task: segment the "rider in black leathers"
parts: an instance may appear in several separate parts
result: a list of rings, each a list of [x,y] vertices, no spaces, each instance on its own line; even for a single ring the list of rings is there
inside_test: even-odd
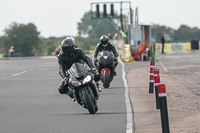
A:
[[[115,46],[113,46],[113,44],[109,42],[109,37],[107,35],[103,35],[100,37],[100,41],[97,45],[94,53],[94,63],[96,67],[97,67],[97,61],[98,63],[97,57],[98,53],[104,51],[108,51],[113,53],[114,55],[114,60],[115,64],[113,64],[114,75],[116,75],[115,69],[118,64],[117,57],[118,57],[118,53],[115,48]],[[100,70],[97,68],[99,70],[98,71],[100,74]]]
[[[96,70],[95,66],[93,64],[91,59],[83,53],[81,49],[80,49],[76,46],[74,46],[75,42],[75,39],[72,37],[68,37],[62,41],[61,46],[61,51],[59,55],[56,57],[58,57],[59,69],[59,74],[63,79],[60,84],[58,88],[60,94],[66,94],[73,98],[72,90],[70,88],[68,84],[69,80],[69,75],[67,71],[69,69],[70,69],[73,64],[73,63],[78,62],[81,60],[82,60],[90,67],[94,74],[95,75],[94,78],[96,82],[100,80],[100,75]]]

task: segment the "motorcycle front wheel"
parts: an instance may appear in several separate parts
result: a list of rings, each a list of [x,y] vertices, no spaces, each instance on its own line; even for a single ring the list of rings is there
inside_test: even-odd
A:
[[[96,106],[98,105],[95,105],[92,99],[92,97],[89,93],[87,89],[83,89],[85,90],[82,90],[83,98],[87,108],[90,114],[95,114],[97,110],[96,111]]]

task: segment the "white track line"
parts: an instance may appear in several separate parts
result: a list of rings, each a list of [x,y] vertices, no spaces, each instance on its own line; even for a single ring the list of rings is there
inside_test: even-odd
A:
[[[166,74],[170,74],[169,73],[167,69],[160,60],[159,62],[164,70]]]
[[[133,113],[132,108],[133,108],[130,100],[128,86],[126,78],[125,68],[124,64],[118,56],[118,59],[122,66],[122,77],[125,89],[125,98],[127,113],[127,122],[126,129],[126,133],[133,133]]]
[[[13,74],[12,77],[14,77],[22,74],[27,72],[27,70],[26,70],[24,71],[23,71],[19,73]]]

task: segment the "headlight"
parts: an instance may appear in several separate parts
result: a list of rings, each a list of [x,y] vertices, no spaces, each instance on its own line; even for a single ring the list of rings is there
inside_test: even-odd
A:
[[[90,82],[92,78],[89,74],[83,81],[83,84]]]
[[[72,86],[77,87],[81,85],[81,83],[77,81],[71,81]]]

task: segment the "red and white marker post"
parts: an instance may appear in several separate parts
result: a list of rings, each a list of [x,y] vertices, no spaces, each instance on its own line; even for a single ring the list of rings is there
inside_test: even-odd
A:
[[[162,128],[162,132],[165,133],[170,133],[169,125],[168,114],[167,104],[166,95],[166,89],[165,84],[159,84],[158,87],[158,94],[160,105],[161,118]]]
[[[154,72],[155,62],[156,61],[152,60],[150,62],[150,75],[149,88],[149,93],[153,93],[154,83]]]
[[[160,109],[160,105],[158,95],[158,86],[160,83],[159,69],[160,68],[154,68],[154,82],[155,90],[156,104],[156,109]]]

